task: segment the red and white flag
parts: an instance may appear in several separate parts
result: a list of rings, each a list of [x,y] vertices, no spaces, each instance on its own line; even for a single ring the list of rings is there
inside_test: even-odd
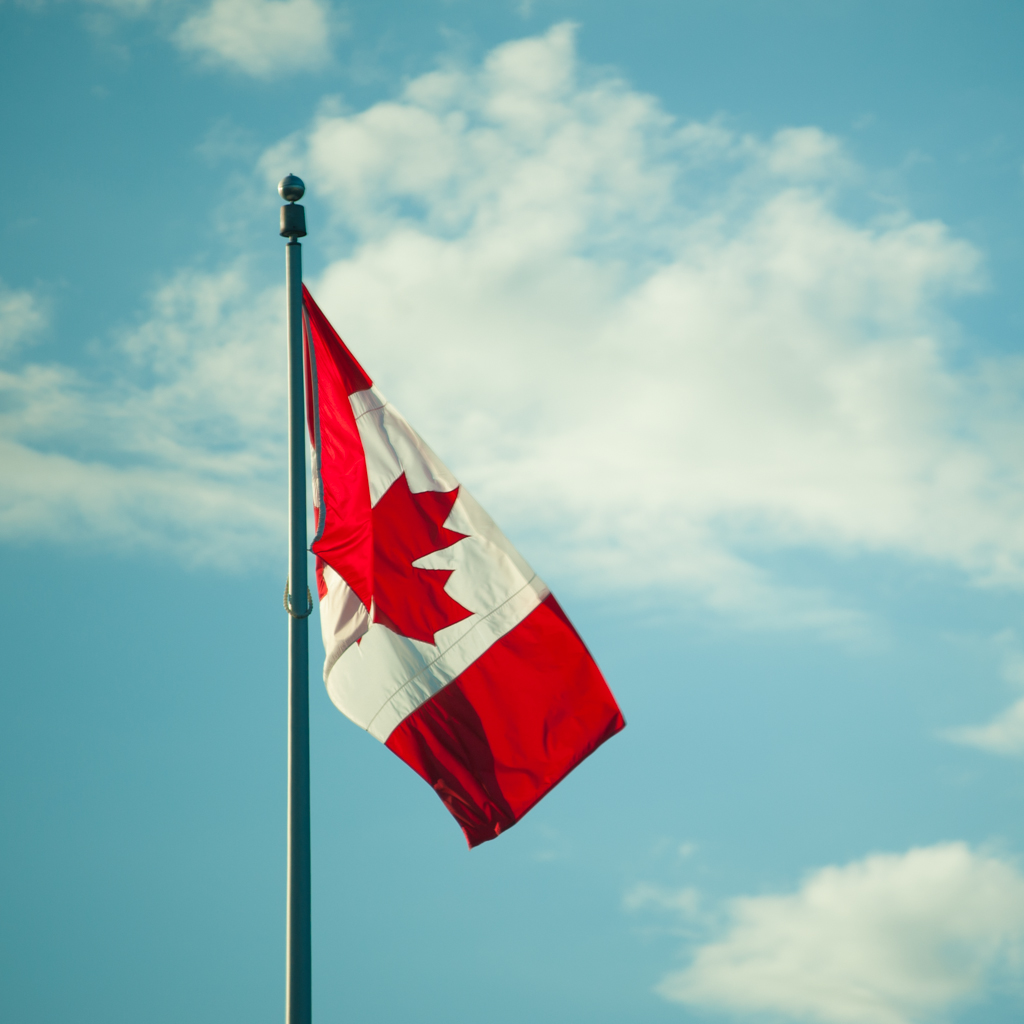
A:
[[[343,713],[390,748],[431,785],[461,825],[472,848],[509,828],[597,747],[625,726],[621,713],[594,660],[547,587],[486,514],[370,380],[304,288],[307,400],[312,456],[316,533],[313,543],[326,662],[323,674],[330,698]]]

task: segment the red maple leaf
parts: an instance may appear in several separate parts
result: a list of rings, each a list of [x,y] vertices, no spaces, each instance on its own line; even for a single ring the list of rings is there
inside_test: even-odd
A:
[[[412,493],[404,472],[389,488],[372,509],[374,548],[374,620],[403,636],[433,644],[436,632],[473,614],[447,594],[445,585],[454,570],[416,568],[411,563],[429,554],[449,547],[468,536],[443,527],[458,496],[458,488],[446,492],[428,491]]]

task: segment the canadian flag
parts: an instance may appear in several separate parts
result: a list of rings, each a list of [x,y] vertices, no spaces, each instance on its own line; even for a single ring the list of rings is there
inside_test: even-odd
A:
[[[516,822],[579,763],[625,725],[616,702],[588,650],[547,587],[486,514],[371,381],[304,288],[304,314],[308,423],[311,440],[316,533],[313,542],[325,656],[324,677],[330,698],[347,717],[379,739],[431,785],[460,824],[471,847],[493,838]]]

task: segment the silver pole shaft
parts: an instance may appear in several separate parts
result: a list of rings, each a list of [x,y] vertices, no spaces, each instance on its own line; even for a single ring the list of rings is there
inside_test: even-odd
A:
[[[311,908],[310,847],[309,736],[308,619],[289,615],[289,703],[286,999],[286,1024],[311,1024]],[[286,247],[289,384],[289,584],[292,611],[303,617],[307,610],[307,558],[306,529],[304,371],[302,336],[302,289],[301,246],[293,236]]]

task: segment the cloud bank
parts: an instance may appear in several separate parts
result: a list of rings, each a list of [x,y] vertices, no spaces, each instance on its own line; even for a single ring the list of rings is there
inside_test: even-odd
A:
[[[981,288],[980,255],[940,224],[895,215],[857,220],[839,213],[843,194],[862,195],[861,176],[837,139],[814,128],[786,128],[767,140],[740,135],[716,123],[678,124],[652,98],[577,61],[571,25],[498,47],[475,68],[447,67],[412,80],[396,98],[355,113],[325,112],[263,155],[260,166],[268,186],[294,169],[329,212],[307,241],[341,254],[312,286],[317,298],[378,382],[492,513],[529,547],[543,571],[555,567],[581,582],[675,591],[760,624],[852,629],[858,620],[826,595],[790,586],[761,568],[761,559],[778,551],[883,552],[955,566],[980,583],[1024,584],[1024,497],[1015,467],[1024,425],[1020,360],[954,361],[958,333],[943,311],[949,298]],[[15,473],[2,522],[9,533],[45,528],[42,450],[66,486],[67,517],[94,534],[109,515],[131,536],[182,547],[194,558],[241,552],[280,520],[266,488],[283,460],[280,405],[284,365],[266,354],[280,350],[278,295],[251,290],[241,264],[218,277],[180,275],[155,301],[149,323],[121,344],[138,366],[136,381],[99,395],[60,367],[20,366],[3,379],[23,397],[22,412],[3,422],[4,435],[38,471]],[[128,452],[101,426],[114,409],[136,438]],[[253,392],[243,403],[218,386],[238,369]],[[83,428],[74,437],[45,411],[67,407]],[[237,530],[220,523],[224,503],[235,508]],[[147,339],[173,337],[173,359]],[[232,299],[215,298],[226,280]]]
[[[955,842],[895,854],[875,855],[841,867],[827,867],[813,873],[794,894],[737,898],[728,905],[728,924],[720,938],[698,948],[688,967],[665,976],[656,989],[665,999],[696,1008],[827,1024],[913,1024],[942,1017],[1004,977],[1021,973],[1021,941],[1024,936],[1024,879],[1013,865]],[[688,915],[692,901],[688,893],[674,905]]]

